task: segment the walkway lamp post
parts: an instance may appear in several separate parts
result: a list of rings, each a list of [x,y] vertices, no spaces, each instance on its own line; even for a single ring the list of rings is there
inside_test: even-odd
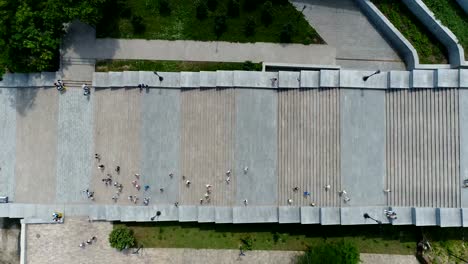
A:
[[[379,71],[378,69],[377,71],[367,76],[363,76],[363,81],[367,81],[368,79],[374,75],[381,73],[380,69]]]
[[[382,223],[381,221],[376,219],[372,217],[367,213],[364,213],[363,217],[366,219],[371,219],[377,223],[378,224],[382,224]]]
[[[161,215],[161,211],[156,211],[156,214],[150,218],[152,222],[153,221],[154,221],[155,218],[160,216]]]
[[[158,76],[160,82],[161,82],[165,79],[163,77],[159,75],[156,71],[152,72],[157,76]]]

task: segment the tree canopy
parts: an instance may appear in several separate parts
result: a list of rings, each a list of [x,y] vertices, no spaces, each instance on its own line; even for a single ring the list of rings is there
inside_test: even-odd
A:
[[[64,33],[64,24],[77,19],[94,26],[101,18],[103,4],[110,0],[46,0],[42,1],[32,0],[0,0],[0,77],[7,70],[11,72],[31,72],[52,70],[56,70],[59,63],[59,49],[62,37]]]

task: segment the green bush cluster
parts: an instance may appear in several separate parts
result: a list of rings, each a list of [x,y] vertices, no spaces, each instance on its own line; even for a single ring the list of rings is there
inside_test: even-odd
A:
[[[308,249],[304,254],[297,257],[296,262],[298,264],[334,264],[338,263],[343,264],[356,264],[360,262],[359,256],[359,252],[357,248],[353,243],[345,241],[334,243],[322,243]]]
[[[109,242],[112,248],[117,248],[115,249],[121,250],[129,248],[135,245],[135,239],[133,235],[133,231],[128,228],[124,227],[118,227],[113,229],[109,236]]]

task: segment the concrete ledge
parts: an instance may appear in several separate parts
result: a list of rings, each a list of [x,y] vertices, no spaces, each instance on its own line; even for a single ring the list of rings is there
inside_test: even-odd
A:
[[[363,77],[368,76],[374,73],[373,71],[368,71],[346,70],[340,70],[339,81],[340,88],[360,88],[383,89],[388,89],[388,72],[382,72],[378,74],[372,76],[367,79],[367,81],[364,81]]]
[[[441,227],[461,227],[462,225],[462,216],[461,209],[457,208],[438,208],[436,209],[437,215],[437,224]]]
[[[318,71],[301,71],[300,76],[300,88],[318,88],[320,83],[320,72]]]
[[[280,70],[278,79],[279,81],[278,88],[282,89],[293,88],[299,88],[300,86],[301,79],[300,76],[300,72],[289,72],[281,71]]]
[[[322,208],[320,208],[320,224],[325,225],[339,225],[341,222],[340,208],[326,207]]]
[[[316,207],[306,206],[308,207],[302,207],[300,208],[301,212],[300,211],[301,220],[301,224],[319,224],[320,222],[320,208]]]
[[[199,206],[198,209],[198,222],[201,223],[211,223],[215,222],[215,207],[211,206]]]
[[[120,208],[120,212],[121,218],[120,216],[120,221],[125,222],[136,222],[138,218],[137,216],[138,212],[137,213],[138,207],[136,206],[121,206]],[[101,220],[100,218],[99,220]],[[148,220],[149,222],[149,219]]]
[[[24,209],[25,205],[23,204],[15,203],[11,203],[9,207],[9,218],[23,218],[25,214],[24,211]]]
[[[2,78],[4,79],[1,81],[0,82],[0,86],[3,87],[14,87],[14,75],[12,74],[6,73],[8,74],[4,74]]]
[[[409,207],[390,207],[390,210],[394,211],[397,215],[397,219],[394,219],[391,221],[392,225],[410,225],[414,224],[413,212],[413,208]]]
[[[279,223],[301,223],[301,212],[299,207],[287,206],[281,206],[278,208],[279,218]]]
[[[438,88],[454,88],[459,87],[459,70],[453,69],[438,69],[436,72],[436,83]]]
[[[139,222],[146,222],[151,221],[151,217],[154,215],[153,212],[153,208],[149,206],[137,206],[136,209],[135,216],[136,220],[134,221]]]
[[[107,218],[106,214],[106,210],[104,206],[102,205],[90,205],[89,208],[89,215],[90,219],[95,220],[106,220]]]
[[[467,15],[468,15],[468,1],[464,0],[456,0],[457,2],[462,8]]]
[[[204,87],[208,88],[212,87],[216,87],[217,83],[217,72],[203,71],[201,71],[199,77],[199,83],[200,87]]]
[[[151,212],[149,217],[151,217],[155,215],[157,211],[160,211],[161,213],[157,220],[160,221],[179,221],[179,208],[171,204],[172,205],[154,205],[152,208],[152,212]]]
[[[234,72],[232,71],[217,71],[216,74],[216,87],[227,88],[232,88],[234,84]]]
[[[459,87],[462,88],[468,88],[468,69],[459,69]]]
[[[411,72],[407,71],[390,71],[389,74],[389,88],[392,89],[406,89],[410,88],[410,76]]]
[[[94,71],[93,76],[92,86],[98,88],[108,88],[110,85],[109,80],[109,76],[107,72],[95,72]]]
[[[436,208],[413,208],[413,217],[414,219],[413,223],[417,226],[433,226],[437,225]]]
[[[139,81],[137,84],[137,85],[141,83],[149,86],[150,87],[159,87],[161,82],[160,80],[159,82],[159,77],[154,74],[153,72],[143,71],[139,71]]]
[[[29,74],[27,73],[14,73],[13,82],[13,86],[16,87],[25,87],[26,84],[27,86],[29,79]]]
[[[352,225],[373,224],[377,224],[377,222],[371,219],[364,218],[364,214],[367,213],[371,217],[385,224],[391,223],[383,211],[388,207],[343,207],[340,211],[341,225]]]
[[[107,220],[110,221],[117,221],[121,219],[121,217],[120,206],[116,205],[106,205],[105,207]]]
[[[176,88],[180,88],[180,73],[176,72],[158,72],[158,73],[162,78],[163,76],[163,81],[159,81],[159,77],[157,76],[152,72],[151,72],[157,80],[152,84],[154,85],[148,85],[152,87]]]
[[[109,85],[111,88],[118,87],[122,87],[123,85],[123,73],[121,72],[110,72],[108,73],[109,77]]]
[[[233,223],[278,223],[278,207],[272,207],[250,206],[246,206],[242,207],[233,207]]]
[[[403,2],[411,11],[425,26],[447,49],[449,54],[449,61],[451,65],[455,68],[460,66],[464,64],[464,52],[458,40],[454,34],[438,20],[435,17],[432,11],[420,0],[403,0]]]
[[[339,79],[340,71],[336,70],[320,70],[320,87],[323,88],[338,88],[339,86]]]
[[[10,204],[6,203],[7,204],[0,204],[0,217],[9,217],[10,215],[9,210]]]
[[[234,71],[233,78],[233,83],[234,87],[247,88],[265,88],[276,89],[278,86],[278,72],[266,72],[244,71]]]
[[[130,87],[137,87],[140,82],[138,81],[140,81],[139,77],[140,75],[138,71],[124,71],[123,74],[122,82],[122,86],[129,88]]]
[[[198,220],[198,210],[197,206],[179,206],[179,221],[182,222],[197,222]]]
[[[57,77],[58,73],[54,72],[42,72],[41,75],[41,79],[44,87],[52,87],[54,82],[58,79]]]
[[[180,72],[180,87],[183,88],[196,88],[200,87],[200,73],[198,72]]]
[[[390,42],[392,46],[404,60],[408,69],[413,69],[418,67],[419,63],[419,58],[417,53],[415,49],[412,45],[395,27],[380,11],[370,0],[356,0],[356,2],[366,16],[371,22],[379,31]]]
[[[461,209],[462,219],[462,226],[464,227],[468,227],[468,208],[463,208]]]
[[[233,211],[232,207],[215,207],[215,222],[218,223],[233,223]]]
[[[414,70],[411,72],[410,85],[411,83],[411,88],[417,88],[415,89],[422,88],[433,88],[435,87],[434,76],[434,71],[432,70]]]
[[[41,77],[41,73],[30,73],[29,75],[28,82],[26,86],[29,87],[38,87],[43,86],[43,83]]]

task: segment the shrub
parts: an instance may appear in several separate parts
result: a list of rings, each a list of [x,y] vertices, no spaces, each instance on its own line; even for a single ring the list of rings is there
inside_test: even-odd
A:
[[[288,23],[284,25],[280,33],[280,41],[283,43],[290,43],[293,35],[293,27],[291,23]]]
[[[206,0],[207,2],[207,6],[209,10],[213,12],[214,11],[216,10],[218,4],[218,0]]]
[[[253,71],[257,70],[256,67],[256,65],[251,61],[245,61],[242,66],[242,69],[246,71]]]
[[[279,233],[277,232],[276,231],[273,235],[273,240],[275,244],[279,241],[280,237]]]
[[[133,15],[131,19],[131,23],[133,27],[135,33],[140,33],[144,32],[146,28],[142,17],[138,15]]]
[[[159,3],[159,13],[162,15],[169,15],[171,13],[171,9],[170,5],[169,0],[160,0]]]
[[[242,244],[242,249],[247,250],[252,250],[253,246],[253,241],[251,236],[248,236],[244,237],[240,239]]]
[[[261,14],[261,20],[263,24],[267,26],[271,24],[273,19],[273,5],[271,1],[267,1],[262,5]]]
[[[296,258],[296,263],[299,264],[339,263],[346,264],[355,264],[359,263],[359,252],[357,248],[354,244],[344,241],[336,243],[323,243],[308,249],[305,254],[301,255]]]
[[[200,20],[202,20],[206,18],[208,14],[208,8],[205,1],[198,1],[198,3],[196,5],[196,17]]]
[[[120,227],[113,229],[109,236],[109,241],[112,248],[117,248],[115,249],[122,250],[128,248],[129,248],[135,245],[135,238],[134,238],[132,230],[129,229],[125,227]]]
[[[249,37],[254,35],[255,34],[255,30],[256,24],[255,19],[252,17],[248,17],[244,25],[244,32],[245,36]]]
[[[228,0],[227,7],[227,13],[229,17],[238,17],[239,15],[240,4],[239,4],[238,0]]]
[[[214,30],[215,34],[217,37],[218,38],[225,32],[227,28],[226,21],[226,16],[224,15],[216,15],[214,19]]]

